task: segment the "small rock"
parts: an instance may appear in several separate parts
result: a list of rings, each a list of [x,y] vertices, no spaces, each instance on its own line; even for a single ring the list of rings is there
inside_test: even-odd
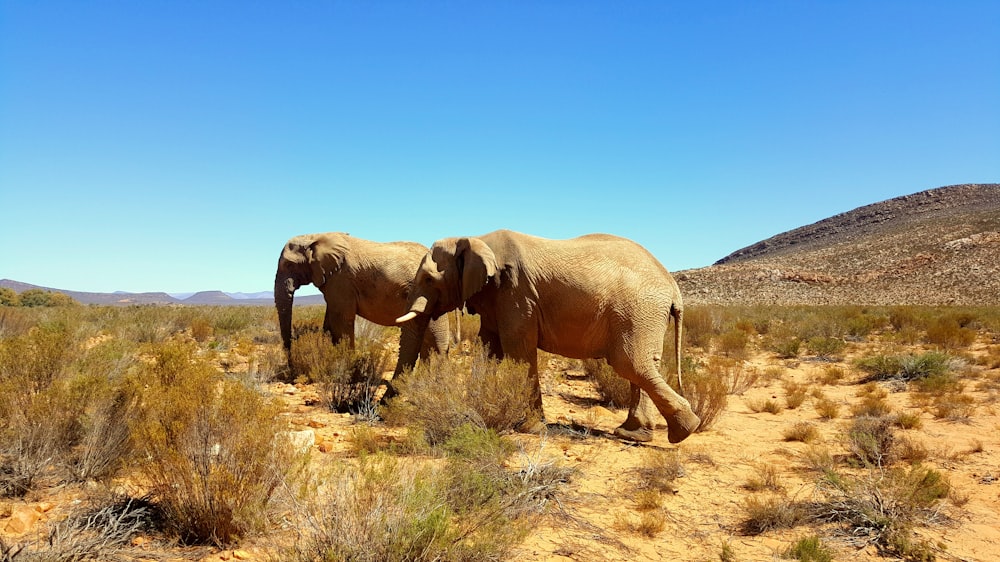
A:
[[[319,444],[318,449],[323,453],[329,453],[333,451],[334,447],[333,443],[329,441],[324,441]]]
[[[17,535],[24,534],[31,530],[41,517],[41,512],[34,506],[25,505],[14,508],[5,526],[4,530],[9,533]]]
[[[244,550],[233,550],[233,558],[237,560],[249,560],[253,558],[250,553]]]
[[[300,452],[307,452],[316,443],[315,431],[311,430],[295,431],[286,432],[289,442],[294,449]]]
[[[317,420],[311,420],[307,423],[308,427],[309,427],[317,429],[326,427],[326,424]]]

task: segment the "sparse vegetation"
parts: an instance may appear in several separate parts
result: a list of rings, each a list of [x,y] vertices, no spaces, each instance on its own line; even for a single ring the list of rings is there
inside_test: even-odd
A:
[[[370,386],[394,365],[394,330],[360,325],[355,349],[335,348],[322,332],[322,307],[306,307],[296,319],[294,347],[301,370],[295,385],[269,384],[285,361],[272,309],[250,307],[0,307],[0,488],[8,500],[0,505],[0,525],[16,505],[69,491],[81,505],[35,524],[52,543],[25,538],[0,543],[0,560],[133,558],[148,535],[165,551],[179,544],[235,545],[252,536],[298,529],[293,546],[282,535],[270,559],[294,560],[353,559],[510,559],[530,529],[579,525],[579,532],[564,548],[581,558],[617,546],[587,512],[593,499],[576,489],[575,478],[607,473],[605,455],[615,446],[629,462],[624,485],[606,487],[598,520],[626,531],[625,544],[675,535],[677,498],[692,499],[684,487],[705,485],[727,466],[747,466],[736,528],[749,535],[799,527],[784,557],[821,561],[831,536],[912,561],[941,557],[935,524],[964,505],[979,501],[967,481],[970,468],[993,459],[977,417],[995,412],[995,344],[1000,315],[985,310],[855,307],[687,307],[685,318],[705,346],[684,351],[684,391],[705,431],[721,418],[731,394],[747,393],[749,409],[781,416],[749,416],[742,407],[727,413],[723,431],[703,438],[743,446],[743,424],[752,423],[755,437],[771,427],[749,457],[712,447],[712,458],[700,451],[697,434],[679,448],[624,446],[604,436],[620,421],[599,406],[610,402],[593,368],[581,361],[541,356],[549,435],[506,435],[531,415],[525,400],[531,389],[524,365],[490,360],[474,343],[421,362],[398,380],[401,396],[376,413],[370,397],[355,402],[373,407],[368,417],[331,415],[337,385],[366,370]],[[936,316],[948,316],[978,338],[975,349],[936,342],[908,348],[899,331],[912,331],[920,343]],[[848,344],[821,364],[807,342],[828,337]],[[715,534],[709,555],[734,559],[761,546],[751,538],[718,551]],[[290,427],[316,436],[305,458],[285,443]],[[803,348],[783,360],[766,351],[794,338]],[[952,449],[941,443],[941,434],[961,428],[970,433]],[[607,367],[610,382],[624,383],[626,405],[628,385]],[[744,355],[726,342],[745,339]],[[280,404],[272,392],[300,406]],[[997,476],[977,471],[985,483]],[[334,408],[360,413],[358,406]]]

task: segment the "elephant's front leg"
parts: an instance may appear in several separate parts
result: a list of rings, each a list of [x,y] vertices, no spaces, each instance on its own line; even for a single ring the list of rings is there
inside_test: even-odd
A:
[[[342,340],[348,338],[350,348],[353,349],[355,344],[354,324],[355,320],[355,316],[353,312],[349,313],[328,306],[326,310],[324,321],[324,330],[329,336],[333,345],[336,346]]]
[[[541,433],[545,428],[544,416],[538,369],[537,352],[537,330],[529,330],[522,332],[501,332],[500,336],[502,351],[502,355],[528,364],[528,411],[525,421],[518,427],[518,431],[529,433]]]

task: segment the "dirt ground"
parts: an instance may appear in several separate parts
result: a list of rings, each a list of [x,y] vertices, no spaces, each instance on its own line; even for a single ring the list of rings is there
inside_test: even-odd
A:
[[[832,385],[817,380],[832,363],[805,359],[782,360],[769,353],[756,353],[747,364],[762,375],[757,385],[741,395],[731,395],[726,409],[710,429],[693,435],[679,445],[668,444],[665,430],[657,431],[653,442],[639,445],[618,441],[610,432],[625,418],[624,410],[610,410],[601,405],[593,383],[585,377],[578,363],[550,355],[542,377],[545,411],[549,429],[545,435],[512,435],[523,451],[577,470],[512,558],[526,562],[648,560],[718,561],[725,546],[734,561],[776,560],[798,538],[817,533],[839,560],[885,560],[875,548],[845,534],[836,524],[800,527],[748,537],[740,532],[744,501],[755,494],[776,494],[749,490],[744,484],[766,464],[775,468],[786,497],[805,501],[815,496],[818,473],[810,467],[805,455],[813,447],[826,447],[834,455],[845,453],[844,430],[851,421],[850,406],[858,402],[859,373],[851,369],[851,359],[871,350],[877,344],[851,344],[841,364],[848,376]],[[955,492],[941,503],[940,524],[918,528],[918,535],[934,546],[938,560],[1000,561],[1000,411],[995,390],[975,390],[977,377],[998,379],[997,369],[970,366],[965,392],[975,398],[975,414],[967,421],[942,421],[914,403],[912,391],[889,392],[888,399],[894,411],[918,414],[923,426],[898,432],[927,449],[925,464],[945,472]],[[273,383],[269,388],[286,402],[289,428],[315,432],[314,463],[335,463],[348,454],[354,418],[330,412],[315,403],[314,388]],[[658,508],[639,505],[640,472],[651,452],[668,452],[679,461],[683,475],[673,482],[674,493],[662,497]],[[839,417],[825,421],[816,413],[812,394],[796,409],[783,409],[778,413],[754,412],[751,405],[770,398],[784,405],[786,382],[802,383],[809,389],[821,387],[826,396],[841,405]],[[34,528],[57,516],[59,501],[73,501],[65,492],[63,496],[33,496],[0,509],[0,535],[14,542],[21,535],[13,522],[27,510],[35,512]],[[263,560],[270,539],[262,536],[228,550],[202,548],[149,554],[154,560]],[[784,440],[786,430],[804,420],[819,429],[820,438],[810,444]],[[638,529],[643,516],[662,522],[661,528],[645,534]],[[993,342],[981,342],[967,353],[984,354]],[[376,423],[375,432],[399,432]]]

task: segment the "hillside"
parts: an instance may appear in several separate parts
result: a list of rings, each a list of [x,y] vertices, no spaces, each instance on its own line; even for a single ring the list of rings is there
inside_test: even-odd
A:
[[[784,233],[734,252],[709,267],[678,272],[676,276],[688,304],[843,304],[1000,305],[1000,184],[968,184],[937,188],[872,204]]]

